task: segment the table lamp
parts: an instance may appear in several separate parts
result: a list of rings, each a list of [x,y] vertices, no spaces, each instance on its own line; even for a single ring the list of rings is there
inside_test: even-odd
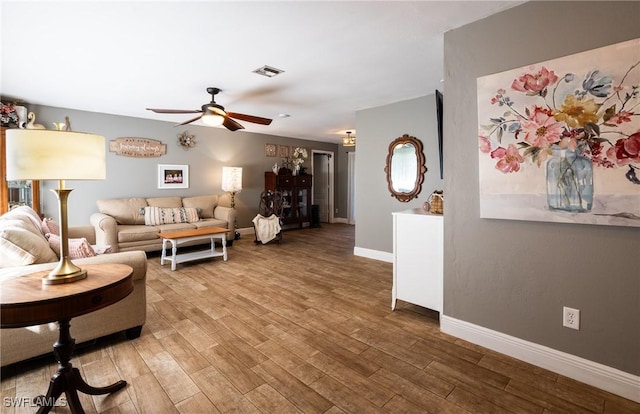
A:
[[[67,199],[72,189],[65,188],[65,180],[101,180],[106,178],[106,155],[105,138],[97,135],[67,131],[6,129],[6,180],[58,180],[59,187],[50,191],[55,193],[59,203],[60,260],[57,266],[42,280],[43,285],[67,283],[86,278],[86,271],[77,266],[69,259],[67,209]]]
[[[242,167],[223,167],[222,178],[222,190],[226,191],[231,193],[231,207],[234,208],[235,206],[235,194],[242,190]]]

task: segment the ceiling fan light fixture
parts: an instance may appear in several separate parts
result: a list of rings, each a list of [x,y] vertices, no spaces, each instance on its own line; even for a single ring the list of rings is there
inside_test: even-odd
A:
[[[210,126],[217,126],[221,125],[224,121],[225,118],[223,116],[216,114],[206,114],[201,117],[202,122]]]
[[[279,69],[266,65],[265,65],[261,67],[253,71],[253,72],[270,78],[278,75],[284,72],[283,70]]]

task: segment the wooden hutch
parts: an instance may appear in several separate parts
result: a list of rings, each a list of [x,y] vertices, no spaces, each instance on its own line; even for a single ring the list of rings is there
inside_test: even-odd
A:
[[[5,134],[6,128],[1,127],[0,148],[0,214],[4,214],[12,208],[21,205],[27,205],[31,207],[40,214],[40,188],[39,181],[33,180],[6,181],[6,159]]]
[[[299,175],[294,175],[287,173],[282,174],[282,170],[278,175],[270,171],[265,172],[265,190],[278,191],[283,192],[283,212],[282,221],[284,225],[298,224],[302,228],[304,223],[310,223],[311,219],[311,199],[312,175],[307,174]]]

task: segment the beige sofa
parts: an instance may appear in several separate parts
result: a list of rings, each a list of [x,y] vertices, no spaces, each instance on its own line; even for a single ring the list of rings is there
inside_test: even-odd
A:
[[[145,285],[147,265],[146,254],[141,251],[104,254],[78,259],[73,259],[73,263],[81,267],[90,264],[115,263],[127,264],[133,268],[134,291],[121,301],[100,310],[71,319],[71,333],[77,344],[118,332],[124,331],[130,339],[139,336],[146,319],[146,294]],[[40,219],[35,211],[28,207],[20,207],[0,216],[0,294],[3,281],[35,272],[52,269],[57,265],[58,259],[38,225]],[[53,346],[58,337],[57,323],[51,323],[23,328],[0,329],[0,365],[2,366],[46,354],[52,354]],[[93,227],[89,226],[69,227],[69,238],[86,238],[90,244],[95,244]]]
[[[231,198],[228,192],[220,195],[211,195],[188,197],[167,197],[145,198],[139,197],[104,199],[96,200],[99,212],[91,215],[90,222],[95,229],[96,240],[99,245],[110,245],[114,251],[130,251],[134,250],[157,251],[162,249],[162,240],[157,234],[161,232],[165,232],[208,227],[219,227],[228,228],[227,237],[227,247],[232,245],[235,235],[236,210],[231,207]],[[149,223],[149,217],[144,217],[149,211],[149,207],[157,207],[163,209],[195,208],[197,212],[197,221],[160,223],[156,222]]]

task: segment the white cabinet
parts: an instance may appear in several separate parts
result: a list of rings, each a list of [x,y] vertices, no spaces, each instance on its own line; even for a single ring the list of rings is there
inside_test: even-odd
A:
[[[430,214],[420,209],[412,209],[393,213],[393,254],[394,258],[393,269],[392,309],[394,309],[398,299],[441,312],[443,300],[443,216]]]

